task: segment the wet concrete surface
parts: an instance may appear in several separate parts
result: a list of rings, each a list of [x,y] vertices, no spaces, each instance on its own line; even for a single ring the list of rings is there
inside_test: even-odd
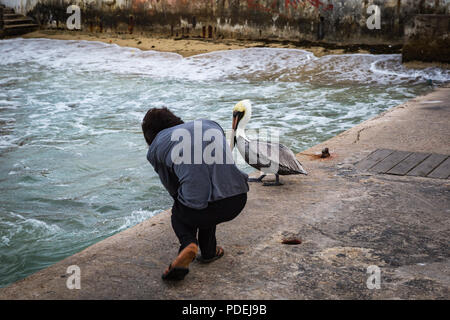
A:
[[[225,250],[225,257],[208,265],[193,262],[186,280],[178,283],[166,283],[161,280],[161,274],[177,253],[178,245],[170,224],[170,212],[164,212],[136,226],[100,242],[52,266],[0,290],[0,299],[449,299],[450,271],[448,243],[450,206],[450,180],[380,174],[360,170],[354,165],[375,150],[381,148],[405,151],[450,154],[450,85],[396,107],[298,155],[310,175],[282,177],[284,185],[280,187],[264,187],[259,184],[252,184],[246,209],[235,220],[218,226],[217,234],[218,242]],[[69,290],[66,285],[68,277],[67,266],[78,265],[81,271],[81,289]],[[381,289],[368,289],[366,283],[369,276],[366,269],[373,264],[381,269]],[[302,239],[299,245],[288,245],[280,243],[287,238]],[[329,147],[332,157],[320,159],[321,149]]]

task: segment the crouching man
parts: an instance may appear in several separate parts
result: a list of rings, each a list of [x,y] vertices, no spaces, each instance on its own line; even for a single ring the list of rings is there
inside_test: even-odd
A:
[[[201,254],[197,259],[205,264],[224,256],[224,249],[216,244],[216,225],[234,219],[243,209],[247,201],[248,183],[248,176],[237,168],[234,162],[222,128],[215,121],[205,120],[197,120],[185,123],[166,108],[155,108],[149,110],[143,120],[142,125],[143,134],[149,147],[147,158],[159,176],[162,183],[174,200],[171,219],[173,229],[180,242],[180,247],[178,256],[163,273],[162,278],[166,280],[182,280],[189,271],[189,264],[196,258],[199,247]]]

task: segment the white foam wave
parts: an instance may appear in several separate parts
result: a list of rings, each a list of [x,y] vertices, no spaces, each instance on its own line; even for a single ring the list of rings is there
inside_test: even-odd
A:
[[[12,245],[17,245],[23,238],[35,241],[39,241],[42,239],[52,239],[63,233],[64,235],[64,230],[57,225],[45,222],[35,218],[28,218],[16,213],[11,212],[0,219],[0,228],[5,234],[0,239],[0,245],[3,246],[8,247]]]
[[[440,82],[450,81],[450,71],[437,68],[429,68],[421,70],[407,69],[402,66],[400,55],[382,55],[360,54],[330,55],[318,58],[308,51],[297,49],[255,48],[220,51],[202,54],[186,58],[174,53],[148,51],[99,42],[67,40],[33,39],[13,39],[0,41],[0,47],[5,54],[1,54],[0,65],[30,62],[54,69],[72,72],[111,72],[125,74],[138,74],[161,78],[201,81],[246,80],[275,80],[284,81],[321,82],[334,81],[387,84],[392,83],[417,82],[429,79]],[[6,54],[12,50],[21,48],[22,55]],[[16,78],[8,78],[0,81],[11,81]]]
[[[439,82],[446,82],[450,81],[450,70],[441,69],[431,67],[419,70],[417,69],[412,69],[404,67],[401,63],[401,55],[391,55],[387,56],[382,56],[379,60],[375,61],[370,64],[370,71],[377,75],[389,77],[399,82],[411,80],[415,81],[431,80]]]
[[[4,236],[2,236],[1,239],[1,244],[5,246],[9,246],[10,239],[8,237]]]
[[[159,212],[161,211],[159,210],[148,210],[141,209],[133,211],[131,215],[121,218],[122,222],[122,224],[117,228],[117,232],[128,228],[138,224],[152,217]]]
[[[15,228],[20,227],[19,231],[23,230],[28,233],[35,235],[38,233],[43,233],[46,235],[54,235],[63,231],[58,225],[54,224],[47,223],[41,220],[33,218],[27,218],[19,214],[11,212],[10,215],[16,218],[14,223],[7,221],[0,221],[3,223],[12,225]]]

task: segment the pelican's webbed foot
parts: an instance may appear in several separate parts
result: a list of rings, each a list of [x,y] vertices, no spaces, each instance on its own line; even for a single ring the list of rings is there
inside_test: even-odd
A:
[[[267,176],[264,174],[263,173],[260,177],[256,178],[250,178],[249,176],[248,181],[249,182],[262,182],[262,179]]]
[[[279,181],[279,175],[277,174],[275,175],[276,179],[277,180],[269,182],[265,182],[264,181],[263,186],[280,186],[284,184]]]

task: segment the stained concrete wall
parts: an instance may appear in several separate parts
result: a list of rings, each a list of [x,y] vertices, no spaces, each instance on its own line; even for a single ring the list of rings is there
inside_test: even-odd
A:
[[[450,63],[450,15],[445,15],[427,14],[425,15],[416,15],[411,23],[405,29],[405,44],[403,47],[402,54],[403,62],[417,60],[430,62],[435,61]]]
[[[450,0],[0,0],[4,5],[15,8],[19,12],[33,17],[43,26],[47,26],[51,21],[55,21],[58,27],[64,27],[68,16],[66,9],[69,4],[78,4],[82,11],[82,26],[83,30],[102,32],[106,31],[117,32],[145,32],[198,36],[245,38],[249,39],[268,38],[277,38],[293,40],[322,40],[332,42],[355,42],[359,43],[392,42],[402,42],[404,33],[404,27],[417,13],[450,14]],[[381,7],[381,30],[371,30],[367,28],[366,21],[369,16],[367,9],[372,3]]]

